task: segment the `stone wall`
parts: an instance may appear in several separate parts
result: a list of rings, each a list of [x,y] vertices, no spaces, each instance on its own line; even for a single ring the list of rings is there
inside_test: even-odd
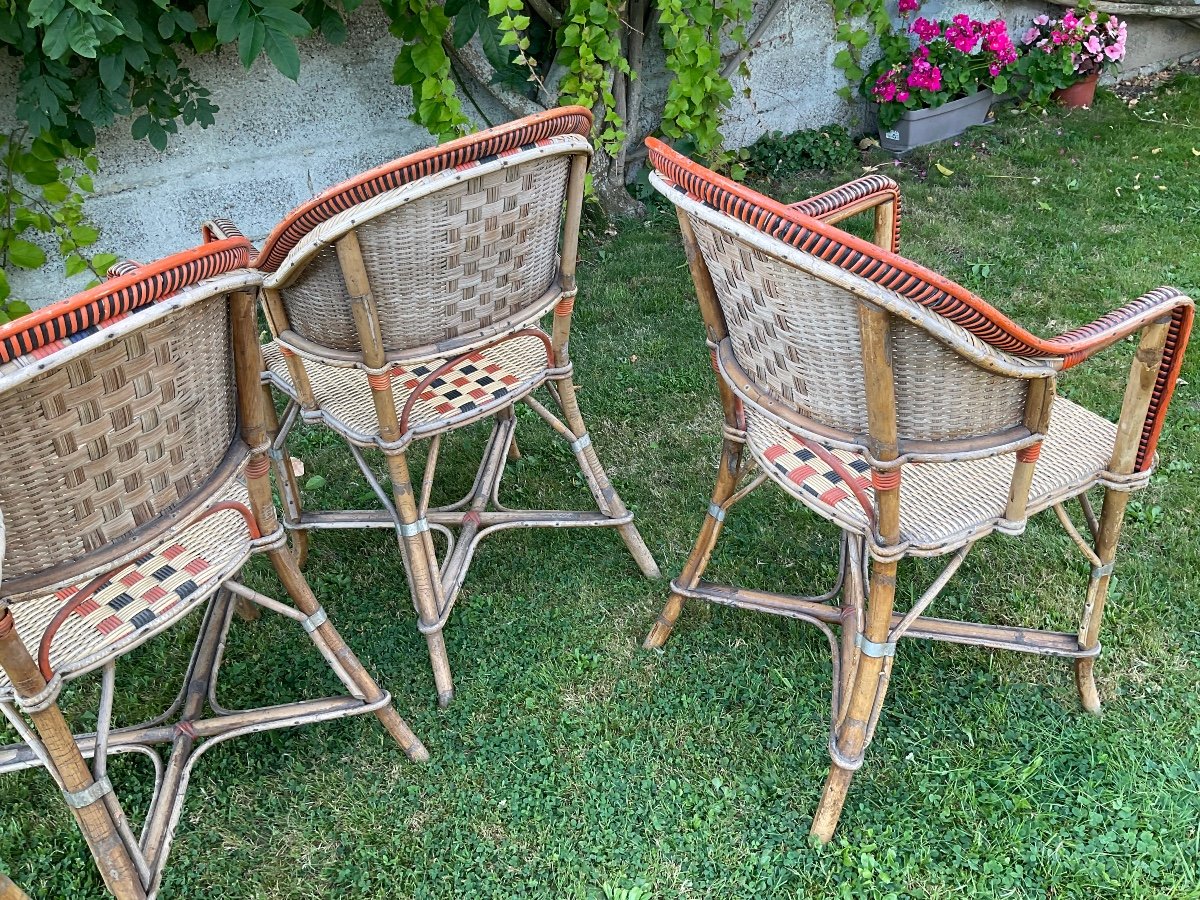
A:
[[[432,143],[427,131],[407,119],[412,107],[409,91],[392,84],[391,69],[397,46],[377,5],[365,4],[351,17],[347,42],[335,48],[319,38],[305,43],[299,82],[288,81],[263,60],[244,71],[231,48],[188,62],[197,80],[211,89],[213,101],[220,107],[215,126],[184,128],[161,154],[144,142],[131,139],[127,121],[101,132],[96,151],[101,164],[96,196],[89,199],[86,210],[102,231],[100,246],[127,258],[149,260],[199,242],[199,222],[214,215],[232,218],[257,242],[293,206],[340,179]],[[767,130],[787,132],[837,122],[856,124],[862,117],[862,104],[842,102],[834,93],[842,77],[833,67],[832,16],[827,0],[790,0],[749,58],[749,80],[735,79],[735,97],[727,116],[726,136],[731,145],[745,145]],[[1160,20],[1132,20],[1126,69],[1154,67],[1200,53],[1200,30]],[[923,12],[933,18],[951,9],[989,18],[1001,15],[1022,23],[1045,8],[1029,0],[953,3],[949,0],[927,0]],[[14,293],[44,304],[82,287],[81,281],[65,282],[54,260],[43,269],[14,278]],[[650,36],[645,77],[643,122],[650,125],[665,93],[666,77],[656,36]],[[0,95],[15,93],[15,70],[11,60],[0,60]],[[768,3],[759,0],[755,16],[761,16]]]

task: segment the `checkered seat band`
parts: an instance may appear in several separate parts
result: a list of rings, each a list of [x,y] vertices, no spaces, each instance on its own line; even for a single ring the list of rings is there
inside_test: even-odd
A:
[[[416,433],[426,433],[471,420],[513,402],[541,383],[547,369],[547,355],[544,342],[535,335],[520,335],[467,355],[451,369],[425,385],[410,413],[409,426]],[[349,440],[360,445],[371,445],[379,432],[368,376],[360,369],[331,366],[305,359],[303,363],[325,422]],[[427,377],[446,363],[446,359],[436,359],[412,366],[395,366],[389,371],[397,415],[401,414],[411,395]],[[265,362],[274,382],[293,398],[297,397],[282,351],[273,343],[263,347]]]
[[[845,477],[806,446],[789,441],[785,443],[771,443],[763,452],[763,457],[772,466],[775,473],[825,505],[835,507],[853,496]],[[858,455],[848,451],[832,451],[854,478],[855,485],[863,490],[870,490],[869,464]]]
[[[250,553],[250,536],[243,516],[235,510],[221,510],[197,522],[113,573],[106,583],[73,611],[55,635],[50,652],[51,669],[65,676],[85,672],[141,643],[199,605],[240,568]],[[10,606],[20,638],[31,653],[36,655],[46,629],[62,607],[92,580],[88,577],[54,592],[14,603]],[[234,481],[216,499],[248,504],[248,497],[243,485]],[[12,699],[12,690],[5,674],[0,669],[0,699]]]

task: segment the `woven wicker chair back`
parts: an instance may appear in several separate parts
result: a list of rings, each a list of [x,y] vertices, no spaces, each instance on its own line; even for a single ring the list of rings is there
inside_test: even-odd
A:
[[[581,148],[567,144],[560,153],[546,153],[472,177],[451,171],[431,177],[440,183],[434,191],[395,208],[389,193],[359,204],[351,213],[358,222],[356,231],[377,307],[384,346],[393,354],[416,348],[471,341],[471,335],[508,319],[518,319],[545,295],[558,276],[558,245],[570,160]],[[281,292],[292,330],[312,343],[340,351],[359,352],[361,347],[334,245],[330,242],[317,252]]]
[[[693,216],[691,221],[717,293],[737,360],[759,389],[779,399],[820,425],[857,435],[868,433],[865,378],[859,324],[859,295],[819,274],[812,256],[790,249],[788,261],[762,251],[738,235],[747,227],[731,219],[726,222],[707,222]],[[1003,376],[980,368],[918,326],[894,316],[891,331],[899,437],[903,440],[940,441],[971,438],[993,434],[1021,424],[1027,389],[1024,379]],[[879,289],[850,272],[839,270],[840,279],[860,283],[865,294]]]
[[[250,271],[221,275],[247,262],[249,245],[243,240],[221,242],[164,260],[49,308],[81,323],[80,311],[99,301],[119,310],[130,296],[141,309],[100,320],[97,326],[61,329],[62,336],[30,355],[0,366],[0,439],[5,449],[5,465],[0,468],[0,501],[7,527],[6,592],[23,582],[52,583],[129,552],[169,525],[173,513],[196,503],[199,495],[220,486],[212,483],[217,470],[227,471],[236,437],[236,404],[227,297],[231,288],[251,289],[258,276]]]

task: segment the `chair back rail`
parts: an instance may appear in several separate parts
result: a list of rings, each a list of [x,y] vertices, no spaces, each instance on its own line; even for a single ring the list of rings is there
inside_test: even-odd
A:
[[[167,531],[203,503],[237,470],[247,450],[237,433],[236,393],[229,330],[229,293],[254,289],[261,277],[249,269],[221,272],[195,284],[176,276],[193,254],[181,253],[146,271],[131,271],[59,306],[66,310],[129,293],[152,297],[145,307],[63,337],[80,338],[32,360],[22,358],[0,369],[0,438],[6,449],[6,465],[0,472],[0,504],[6,519],[5,595],[13,597],[75,581],[84,574],[138,555],[140,546]],[[248,262],[249,243],[234,239],[222,269],[231,270]]]
[[[1030,380],[1053,378],[1056,360],[1013,357],[988,345],[954,323],[874,283],[766,235],[729,216],[683,195],[657,174],[651,181],[676,204],[688,225],[717,302],[707,313],[710,339],[726,336],[736,365],[730,367],[738,396],[808,425],[806,431],[837,446],[853,446],[872,452],[860,307],[864,301],[889,313],[888,340],[894,384],[899,447],[905,455],[934,459],[1014,449],[1037,439],[1026,426],[1026,402]]]
[[[366,365],[361,330],[354,313],[355,297],[346,280],[337,247],[346,235],[353,232],[376,313],[376,327],[388,362],[410,362],[460,352],[536,320],[553,308],[567,289],[559,257],[565,205],[581,203],[582,197],[568,197],[574,159],[587,160],[591,151],[575,114],[560,121],[560,130],[527,144],[514,144],[503,152],[445,168],[353,203],[311,226],[265,279],[266,308],[272,329],[286,349],[335,365]],[[485,131],[473,139],[484,146],[492,140]],[[410,167],[400,160],[390,165],[400,171]],[[279,255],[264,248],[261,261]]]

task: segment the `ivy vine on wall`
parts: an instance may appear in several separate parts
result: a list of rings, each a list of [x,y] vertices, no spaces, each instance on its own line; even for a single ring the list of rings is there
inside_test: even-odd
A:
[[[162,151],[181,126],[210,126],[218,110],[208,90],[193,77],[187,60],[207,54],[230,52],[247,68],[263,57],[291,80],[299,77],[301,62],[297,41],[317,35],[335,45],[347,38],[346,20],[365,0],[0,0],[0,47],[17,60],[18,86],[13,111],[20,126],[0,139],[0,313],[9,317],[24,309],[10,295],[8,272],[45,266],[48,245],[61,255],[65,274],[100,278],[113,257],[95,251],[99,236],[83,217],[84,198],[94,190],[96,131],[126,121],[133,136]],[[393,80],[412,89],[414,119],[440,140],[459,135],[498,106],[512,117],[567,103],[584,104],[596,113],[593,185],[603,203],[622,212],[636,205],[625,189],[628,153],[652,129],[686,141],[703,158],[722,163],[721,112],[733,95],[722,46],[744,60],[752,0],[377,0],[398,43]],[[640,79],[647,36],[658,33],[671,79],[661,120],[643,121]],[[851,17],[870,0],[837,0]]]

